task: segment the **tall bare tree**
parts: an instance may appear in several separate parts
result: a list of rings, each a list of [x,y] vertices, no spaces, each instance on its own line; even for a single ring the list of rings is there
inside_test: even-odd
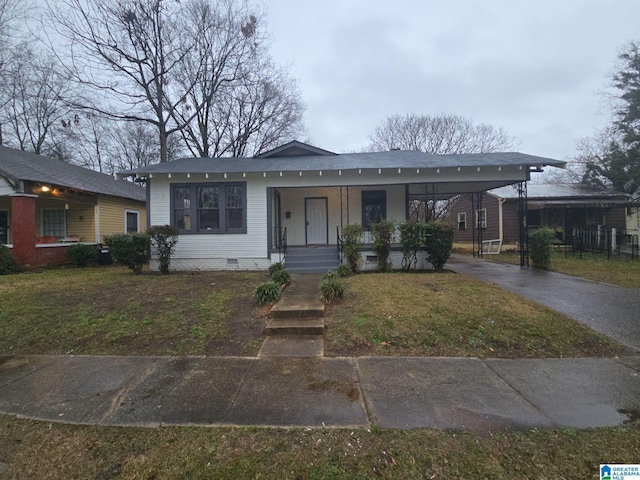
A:
[[[76,81],[92,90],[101,101],[87,100],[78,103],[78,107],[121,120],[148,122],[157,129],[160,148],[160,161],[168,160],[167,140],[169,135],[182,127],[173,123],[172,114],[177,105],[184,101],[188,89],[175,89],[172,80],[172,74],[187,55],[193,44],[192,32],[180,28],[180,2],[165,0],[59,0],[48,6],[48,16],[53,23],[58,42],[65,42],[62,49],[57,44],[55,50],[66,52],[59,57]]]
[[[291,140],[303,133],[302,114],[304,109],[295,84],[284,69],[275,65],[267,50],[266,35],[263,31],[263,16],[250,9],[245,1],[221,0],[214,2],[207,0],[191,0],[188,11],[188,19],[193,30],[198,32],[196,44],[182,64],[180,82],[190,84],[192,78],[198,79],[195,88],[191,89],[187,101],[174,111],[177,123],[186,125],[181,133],[190,152],[197,156],[239,156],[254,155],[285,141]],[[190,122],[188,118],[194,111],[198,112]]]
[[[483,153],[513,150],[517,142],[501,128],[497,128],[486,124],[475,124],[470,119],[456,115],[440,114],[435,116],[410,114],[394,115],[388,117],[370,136],[369,150],[381,151],[395,149],[415,150],[427,153],[440,154]]]
[[[250,127],[237,134],[248,137],[237,150],[248,151],[249,139],[259,143],[255,123],[260,124],[259,134],[268,131],[278,132],[272,137],[279,140],[286,129],[273,128],[277,122],[289,121],[301,123],[301,115],[280,114],[276,105],[297,100],[297,92],[283,92],[283,86],[294,86],[276,69],[256,71],[268,63],[264,34],[261,30],[261,16],[254,14],[245,0],[59,0],[49,5],[48,17],[53,20],[54,29],[50,37],[64,64],[75,80],[101,101],[89,100],[78,102],[77,107],[119,120],[148,123],[156,129],[160,148],[160,162],[170,158],[170,139],[177,131],[193,155],[204,156],[218,156],[233,153],[233,129],[238,118],[246,119],[237,112],[247,106],[246,101],[263,102],[261,107],[251,105],[248,109],[260,117],[251,118]],[[265,89],[273,78],[279,85]],[[246,90],[253,92],[253,98],[246,95]],[[299,99],[294,110],[301,110]],[[59,48],[59,42],[65,43],[64,48]]]
[[[39,54],[24,44],[15,49],[5,65],[4,72],[5,87],[0,90],[0,118],[5,127],[5,141],[23,150],[51,154],[59,150],[58,146],[66,137],[68,127],[77,122],[77,116],[69,106],[69,102],[73,95],[73,90],[68,78],[61,70],[55,59]]]

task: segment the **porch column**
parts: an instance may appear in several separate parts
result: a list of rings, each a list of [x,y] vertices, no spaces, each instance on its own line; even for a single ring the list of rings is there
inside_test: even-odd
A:
[[[24,194],[15,194],[11,196],[11,236],[13,247],[13,255],[19,265],[27,266],[35,263],[36,255],[36,195]]]

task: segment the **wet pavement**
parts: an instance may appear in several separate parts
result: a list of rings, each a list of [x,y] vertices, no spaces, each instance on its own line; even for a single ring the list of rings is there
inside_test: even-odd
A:
[[[560,427],[583,428],[619,425],[640,413],[640,356],[615,359],[486,360],[472,358],[424,358],[402,357],[319,358],[25,356],[0,356],[0,413],[56,422],[127,426],[194,425],[211,426],[244,425],[283,427],[335,427],[368,428],[373,424],[383,427],[403,429],[424,428],[466,430],[482,433],[523,429]]]
[[[621,344],[640,352],[640,290],[629,289],[552,272],[502,263],[492,262],[489,255],[482,259],[476,259],[461,255],[453,255],[445,267],[449,270],[494,284],[501,288],[531,299],[564,314],[617,341]]]

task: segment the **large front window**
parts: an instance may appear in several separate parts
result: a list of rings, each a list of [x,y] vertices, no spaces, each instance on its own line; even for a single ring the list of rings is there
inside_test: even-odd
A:
[[[246,233],[246,184],[228,183],[189,184],[172,185],[172,223],[181,233]]]

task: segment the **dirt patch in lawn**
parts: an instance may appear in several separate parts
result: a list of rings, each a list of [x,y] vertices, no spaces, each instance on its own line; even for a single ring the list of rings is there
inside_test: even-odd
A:
[[[3,297],[3,307],[0,313],[0,352],[22,354],[174,355],[255,355],[260,347],[266,316],[265,310],[258,308],[252,297],[255,286],[266,280],[266,274],[254,272],[194,272],[165,275],[146,272],[141,275],[133,275],[127,269],[111,268],[59,269],[0,278],[0,293]]]

